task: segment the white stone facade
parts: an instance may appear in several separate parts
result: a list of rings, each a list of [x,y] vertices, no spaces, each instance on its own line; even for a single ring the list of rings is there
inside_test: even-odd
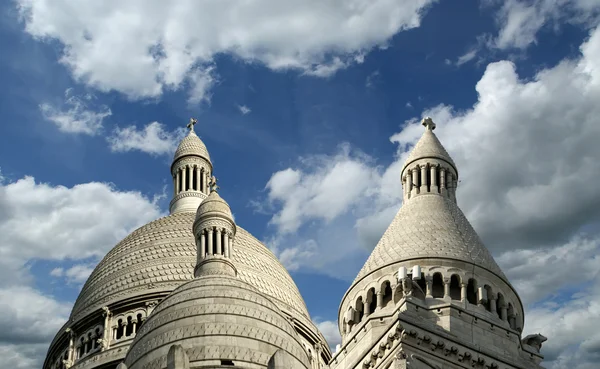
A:
[[[91,368],[96,369],[147,369],[220,368],[234,366],[245,368],[351,369],[438,368],[541,368],[540,348],[546,337],[539,335],[521,337],[525,313],[519,296],[481,241],[458,206],[455,193],[459,170],[433,132],[435,125],[428,117],[422,123],[427,128],[399,174],[403,187],[403,205],[341,301],[337,319],[343,342],[332,355],[327,343],[312,321],[297,287],[285,269],[268,249],[235,222],[228,204],[218,194],[211,161],[205,145],[193,131],[194,119],[188,125],[190,132],[177,148],[171,168],[173,192],[169,215],[139,228],[112,249],[91,274],[76,302],[69,320],[52,341],[43,369]]]

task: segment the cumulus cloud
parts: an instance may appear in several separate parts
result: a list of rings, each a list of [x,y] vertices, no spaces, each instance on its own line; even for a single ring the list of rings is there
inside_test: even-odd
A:
[[[154,199],[150,199],[137,192],[120,192],[112,185],[101,183],[89,183],[68,187],[38,183],[30,176],[12,182],[5,180],[0,183],[0,274],[0,355],[8,367],[29,368],[40,367],[49,341],[66,320],[71,306],[71,302],[63,302],[32,287],[32,276],[28,266],[30,260],[50,260],[68,263],[79,260],[96,259],[105,254],[118,241],[139,226],[160,216],[161,212]],[[91,271],[91,265],[85,262],[53,270],[51,276],[64,278],[74,283],[81,283]]]
[[[600,14],[600,4],[594,1],[582,0],[569,1],[565,0],[536,0],[532,1],[511,0],[503,2],[495,17],[500,28],[497,36],[490,40],[490,46],[501,49],[507,49],[511,48],[524,49],[537,42],[537,34],[544,27],[558,28],[564,22],[592,27],[596,25]],[[487,3],[494,3],[495,1],[486,0]]]
[[[330,320],[323,321],[315,320],[314,322],[319,330],[323,335],[327,341],[330,346],[330,348],[334,353],[336,345],[341,343],[341,337],[337,325],[337,321],[328,321]]]
[[[159,96],[166,90],[177,90],[187,83],[193,86],[189,102],[198,102],[206,100],[208,90],[218,77],[214,71],[215,55],[226,54],[247,62],[260,63],[274,70],[293,69],[305,74],[326,77],[354,63],[360,63],[368,51],[377,46],[385,45],[390,38],[401,31],[418,27],[428,7],[435,0],[412,0],[399,2],[387,0],[328,1],[288,1],[266,0],[247,2],[231,0],[212,3],[187,1],[169,2],[139,0],[124,2],[115,0],[99,2],[91,0],[72,2],[17,0],[16,3],[27,33],[40,40],[56,40],[65,45],[59,61],[69,68],[74,78],[102,91],[116,90],[134,99]]]
[[[185,136],[185,129],[181,128],[169,132],[164,125],[158,122],[153,122],[146,125],[143,129],[139,129],[135,126],[130,126],[123,128],[118,127],[113,131],[112,135],[106,138],[113,152],[141,151],[153,155],[159,155],[170,154],[174,152],[179,142]]]
[[[55,124],[60,131],[67,133],[93,135],[98,134],[102,129],[104,119],[112,115],[111,109],[104,105],[97,106],[94,102],[95,97],[90,94],[79,96],[75,95],[72,89],[65,90],[65,101],[63,107],[57,107],[48,103],[44,103],[39,106],[41,112],[45,119]]]
[[[527,307],[525,331],[544,334],[551,338],[544,351],[553,367],[562,368],[572,358],[583,368],[591,366],[598,357],[597,325],[589,322],[600,321],[597,316],[600,299],[598,221],[600,214],[600,188],[595,185],[600,168],[600,148],[597,144],[600,128],[597,122],[600,109],[600,29],[595,29],[581,46],[579,56],[542,70],[526,81],[519,77],[512,62],[504,61],[489,64],[476,87],[478,98],[472,108],[459,111],[448,105],[439,105],[422,112],[432,116],[438,127],[436,133],[456,162],[459,172],[458,203],[522,295]],[[276,209],[271,220],[277,234],[288,235],[286,241],[279,243],[282,255],[286,244],[294,249],[297,239],[313,239],[317,248],[312,250],[315,257],[297,259],[300,268],[309,268],[340,277],[357,262],[361,265],[366,260],[359,243],[372,247],[386,229],[401,203],[400,170],[408,152],[424,131],[418,118],[405,123],[402,130],[390,139],[399,146],[394,162],[386,168],[377,167],[374,160],[339,154],[300,162],[298,166],[285,169],[274,174],[267,185],[267,202]],[[356,170],[337,172],[335,181],[328,186],[321,185],[343,163]],[[370,186],[363,186],[357,178],[368,182]]]

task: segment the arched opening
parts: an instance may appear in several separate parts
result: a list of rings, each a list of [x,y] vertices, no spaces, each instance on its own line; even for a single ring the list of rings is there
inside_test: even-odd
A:
[[[132,319],[131,317],[127,317],[127,323],[125,329],[125,336],[128,337],[132,335],[133,331],[133,324]]]
[[[356,302],[356,309],[358,317],[357,322],[358,323],[359,323],[363,320],[364,314],[364,306],[362,297],[359,297]]]
[[[485,303],[485,307],[487,311],[491,311],[491,305],[493,302],[492,297],[493,295],[491,287],[489,285],[485,285],[484,288],[486,292],[487,298],[486,302]]]
[[[199,191],[204,192],[205,180],[205,172],[203,167],[200,172],[200,187]]]
[[[420,279],[416,280],[417,284],[424,293],[426,293],[426,288],[427,282],[424,275],[422,275]]]
[[[137,330],[139,330],[141,323],[142,325],[143,317],[141,313],[138,313],[136,317],[137,323]]]
[[[377,297],[374,288],[370,288],[367,294],[367,302],[369,305],[369,311],[370,313],[374,313],[377,307]]]
[[[95,348],[94,342],[94,338],[92,336],[92,332],[89,332],[88,335],[88,339],[86,345],[86,352],[89,353]]]
[[[391,286],[389,281],[385,281],[383,285],[382,286],[383,296],[382,307],[386,307],[391,300],[392,302],[392,291]]]
[[[176,174],[176,178],[177,182],[176,184],[178,193],[182,192],[182,177],[181,173],[182,173],[181,169],[178,169]]]
[[[432,296],[435,298],[443,298],[444,296],[444,282],[441,273],[436,273],[433,275],[432,282]]]
[[[502,309],[506,308],[505,307],[505,303],[503,295],[500,293],[498,293],[498,297],[496,302],[497,306],[496,309],[498,317],[501,319],[503,318],[502,315]]]
[[[477,291],[476,281],[472,278],[468,280],[467,289],[467,301],[471,304],[477,304],[477,296],[476,289]]]
[[[461,294],[460,279],[458,275],[455,274],[451,276],[450,285],[450,296],[452,300],[461,300]]]
[[[515,314],[513,306],[511,303],[509,303],[507,308],[507,312],[508,320],[510,328],[515,329],[516,329]]]
[[[80,343],[78,353],[78,357],[81,358],[84,356],[85,350],[85,342],[84,337],[81,337],[80,339]]]
[[[217,254],[216,249],[217,251],[217,233],[216,229],[213,229],[212,236],[212,246],[211,254],[215,255]]]
[[[196,191],[198,190],[197,185],[197,179],[198,179],[196,167],[195,166],[191,168],[192,174],[192,189]]]
[[[118,321],[117,329],[117,333],[116,338],[117,340],[123,337],[124,330],[124,326],[123,321],[124,320],[120,319]]]
[[[393,297],[394,305],[395,305],[400,301],[403,296],[402,287],[401,283],[398,283],[393,292]]]

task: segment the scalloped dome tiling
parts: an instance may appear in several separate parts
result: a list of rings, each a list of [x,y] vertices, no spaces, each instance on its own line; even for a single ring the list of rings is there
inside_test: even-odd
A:
[[[137,229],[115,246],[96,267],[83,287],[76,301],[70,317],[76,320],[111,303],[127,300],[153,292],[170,292],[186,281],[193,279],[193,271],[196,264],[196,247],[192,230],[195,214],[184,212],[170,215],[149,223]],[[297,287],[284,267],[269,249],[245,230],[238,226],[233,257],[240,279],[254,286],[262,293],[270,297],[284,311],[295,311],[298,318],[303,317],[306,324],[311,325],[308,311]]]
[[[181,141],[176,150],[173,161],[174,162],[178,159],[184,156],[191,155],[197,155],[203,157],[209,161],[210,161],[210,157],[207,149],[205,145],[201,139],[191,130],[190,133]]]
[[[486,269],[494,273],[506,281],[507,279],[459,207],[451,199],[433,194],[418,196],[404,203],[355,279],[355,283],[375,271],[385,266],[412,259],[439,258],[458,260],[470,263]]]
[[[423,134],[410,153],[403,166],[402,173],[408,165],[416,160],[430,158],[435,158],[443,160],[451,164],[456,169],[455,163],[432,130],[427,129]]]
[[[200,204],[196,213],[196,218],[197,218],[204,214],[209,213],[219,213],[233,220],[233,217],[230,207],[226,201],[219,195],[217,191],[212,191],[208,197]]]

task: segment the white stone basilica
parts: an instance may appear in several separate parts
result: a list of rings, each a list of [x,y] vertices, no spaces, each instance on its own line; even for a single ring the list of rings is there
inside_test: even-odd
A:
[[[304,301],[292,278],[269,249],[235,222],[228,204],[218,194],[210,157],[205,145],[194,132],[195,119],[190,121],[188,134],[177,147],[171,167],[174,190],[169,215],[140,227],[115,246],[97,266],[83,287],[68,320],[51,342],[43,369],[142,369],[239,368],[350,369],[441,368],[541,368],[541,345],[547,339],[540,334],[521,337],[524,315],[521,300],[456,203],[455,192],[459,177],[456,166],[433,132],[435,124],[427,117],[423,122],[425,132],[410,154],[400,174],[403,187],[403,205],[341,301],[338,320],[342,342],[332,354],[326,340],[311,320]]]

